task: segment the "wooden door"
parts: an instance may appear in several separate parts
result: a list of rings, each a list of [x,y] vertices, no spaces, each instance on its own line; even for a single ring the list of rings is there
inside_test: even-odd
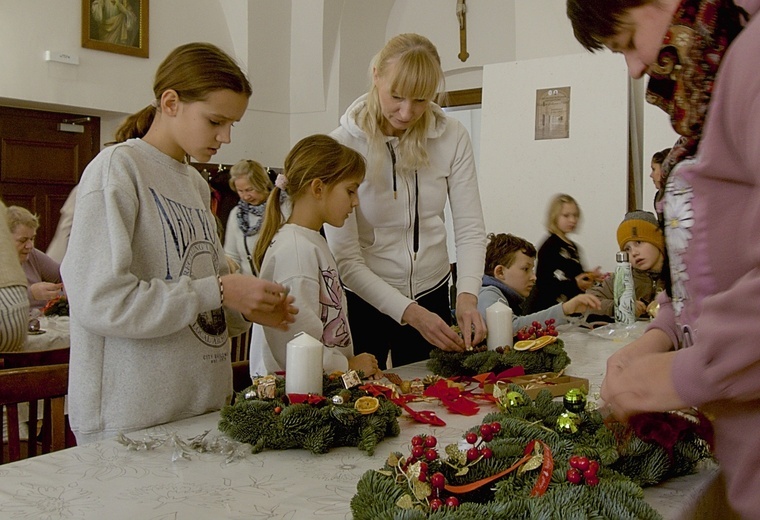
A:
[[[100,118],[92,116],[86,117],[81,115],[5,107],[0,107],[0,196],[7,206],[14,205],[23,206],[39,216],[40,222],[35,245],[39,250],[45,251],[55,231],[61,209],[70,191],[77,183],[85,167],[100,150]],[[81,132],[61,131],[61,127],[65,129],[81,129]]]

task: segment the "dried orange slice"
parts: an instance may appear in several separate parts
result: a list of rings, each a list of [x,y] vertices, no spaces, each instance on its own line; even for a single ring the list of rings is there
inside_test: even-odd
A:
[[[535,345],[528,350],[534,351],[538,350],[550,344],[554,343],[558,338],[554,336],[543,336],[535,340]]]
[[[370,414],[376,411],[379,407],[379,401],[377,398],[369,396],[365,396],[357,399],[354,406],[357,411],[362,414]]]
[[[519,351],[531,350],[533,346],[535,346],[537,340],[523,340],[515,343],[513,347],[514,350]]]

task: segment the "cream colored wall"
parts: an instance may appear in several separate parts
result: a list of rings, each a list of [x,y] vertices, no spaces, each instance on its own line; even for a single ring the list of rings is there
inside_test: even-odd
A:
[[[575,40],[570,22],[566,17],[565,0],[515,0],[515,17],[518,21],[515,26],[515,60],[523,60],[573,54],[582,54],[586,52],[580,44]]]
[[[439,0],[408,0],[395,2],[389,17],[385,35],[387,39],[398,33],[415,32],[425,35],[437,46],[446,76],[446,90],[457,90],[481,87],[483,66],[490,63],[496,63],[514,60],[516,47],[515,32],[515,6],[520,0],[472,0],[467,3],[467,49],[469,56],[464,63],[458,57],[460,50],[459,28],[455,1],[443,2]]]
[[[563,0],[469,0],[467,18],[469,60],[459,61],[459,35],[455,1],[423,0],[152,0],[150,7],[150,59],[145,59],[80,48],[81,0],[0,0],[0,44],[5,51],[0,56],[0,104],[95,114],[102,117],[102,141],[108,141],[124,115],[136,111],[150,101],[153,74],[163,57],[177,45],[191,41],[211,41],[234,55],[248,73],[255,91],[246,115],[233,131],[233,142],[223,147],[216,160],[230,163],[246,156],[277,167],[294,142],[308,134],[333,130],[347,105],[367,89],[369,60],[390,36],[402,32],[418,32],[429,37],[438,46],[450,91],[481,86],[484,65],[568,54],[585,53],[576,42],[565,16]],[[672,139],[644,129],[643,155],[666,146]],[[62,51],[79,55],[79,66],[43,61],[44,50]],[[658,119],[645,116],[644,124]],[[650,199],[644,181],[645,201]],[[648,159],[643,161],[648,175]]]
[[[614,267],[615,232],[626,211],[628,121],[627,71],[624,63],[609,53],[598,57],[585,54],[553,57],[490,65],[485,67],[480,152],[480,189],[487,232],[510,232],[531,241],[538,247],[548,235],[544,224],[548,202],[556,193],[568,193],[578,201],[583,216],[578,234],[570,237],[581,246],[585,267],[602,266],[606,271]],[[570,87],[569,138],[535,140],[536,90],[554,87]],[[596,72],[600,72],[596,81],[587,81]]]

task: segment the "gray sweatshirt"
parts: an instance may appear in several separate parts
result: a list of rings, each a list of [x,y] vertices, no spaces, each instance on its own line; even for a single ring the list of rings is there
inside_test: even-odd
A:
[[[195,169],[168,156],[141,140],[135,139],[103,150],[87,167],[80,182],[70,242],[61,269],[70,304],[71,351],[68,407],[71,425],[79,443],[95,441],[110,436],[216,410],[228,402],[232,392],[228,319],[232,328],[242,329],[247,326],[239,313],[225,313],[221,306],[217,275],[229,272],[210,208],[209,187]]]

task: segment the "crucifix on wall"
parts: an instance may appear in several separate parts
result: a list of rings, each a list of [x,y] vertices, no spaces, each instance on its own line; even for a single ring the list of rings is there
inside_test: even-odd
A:
[[[457,57],[463,62],[465,62],[469,56],[466,43],[466,7],[465,0],[457,0],[456,14],[459,24],[460,46],[460,51]]]

